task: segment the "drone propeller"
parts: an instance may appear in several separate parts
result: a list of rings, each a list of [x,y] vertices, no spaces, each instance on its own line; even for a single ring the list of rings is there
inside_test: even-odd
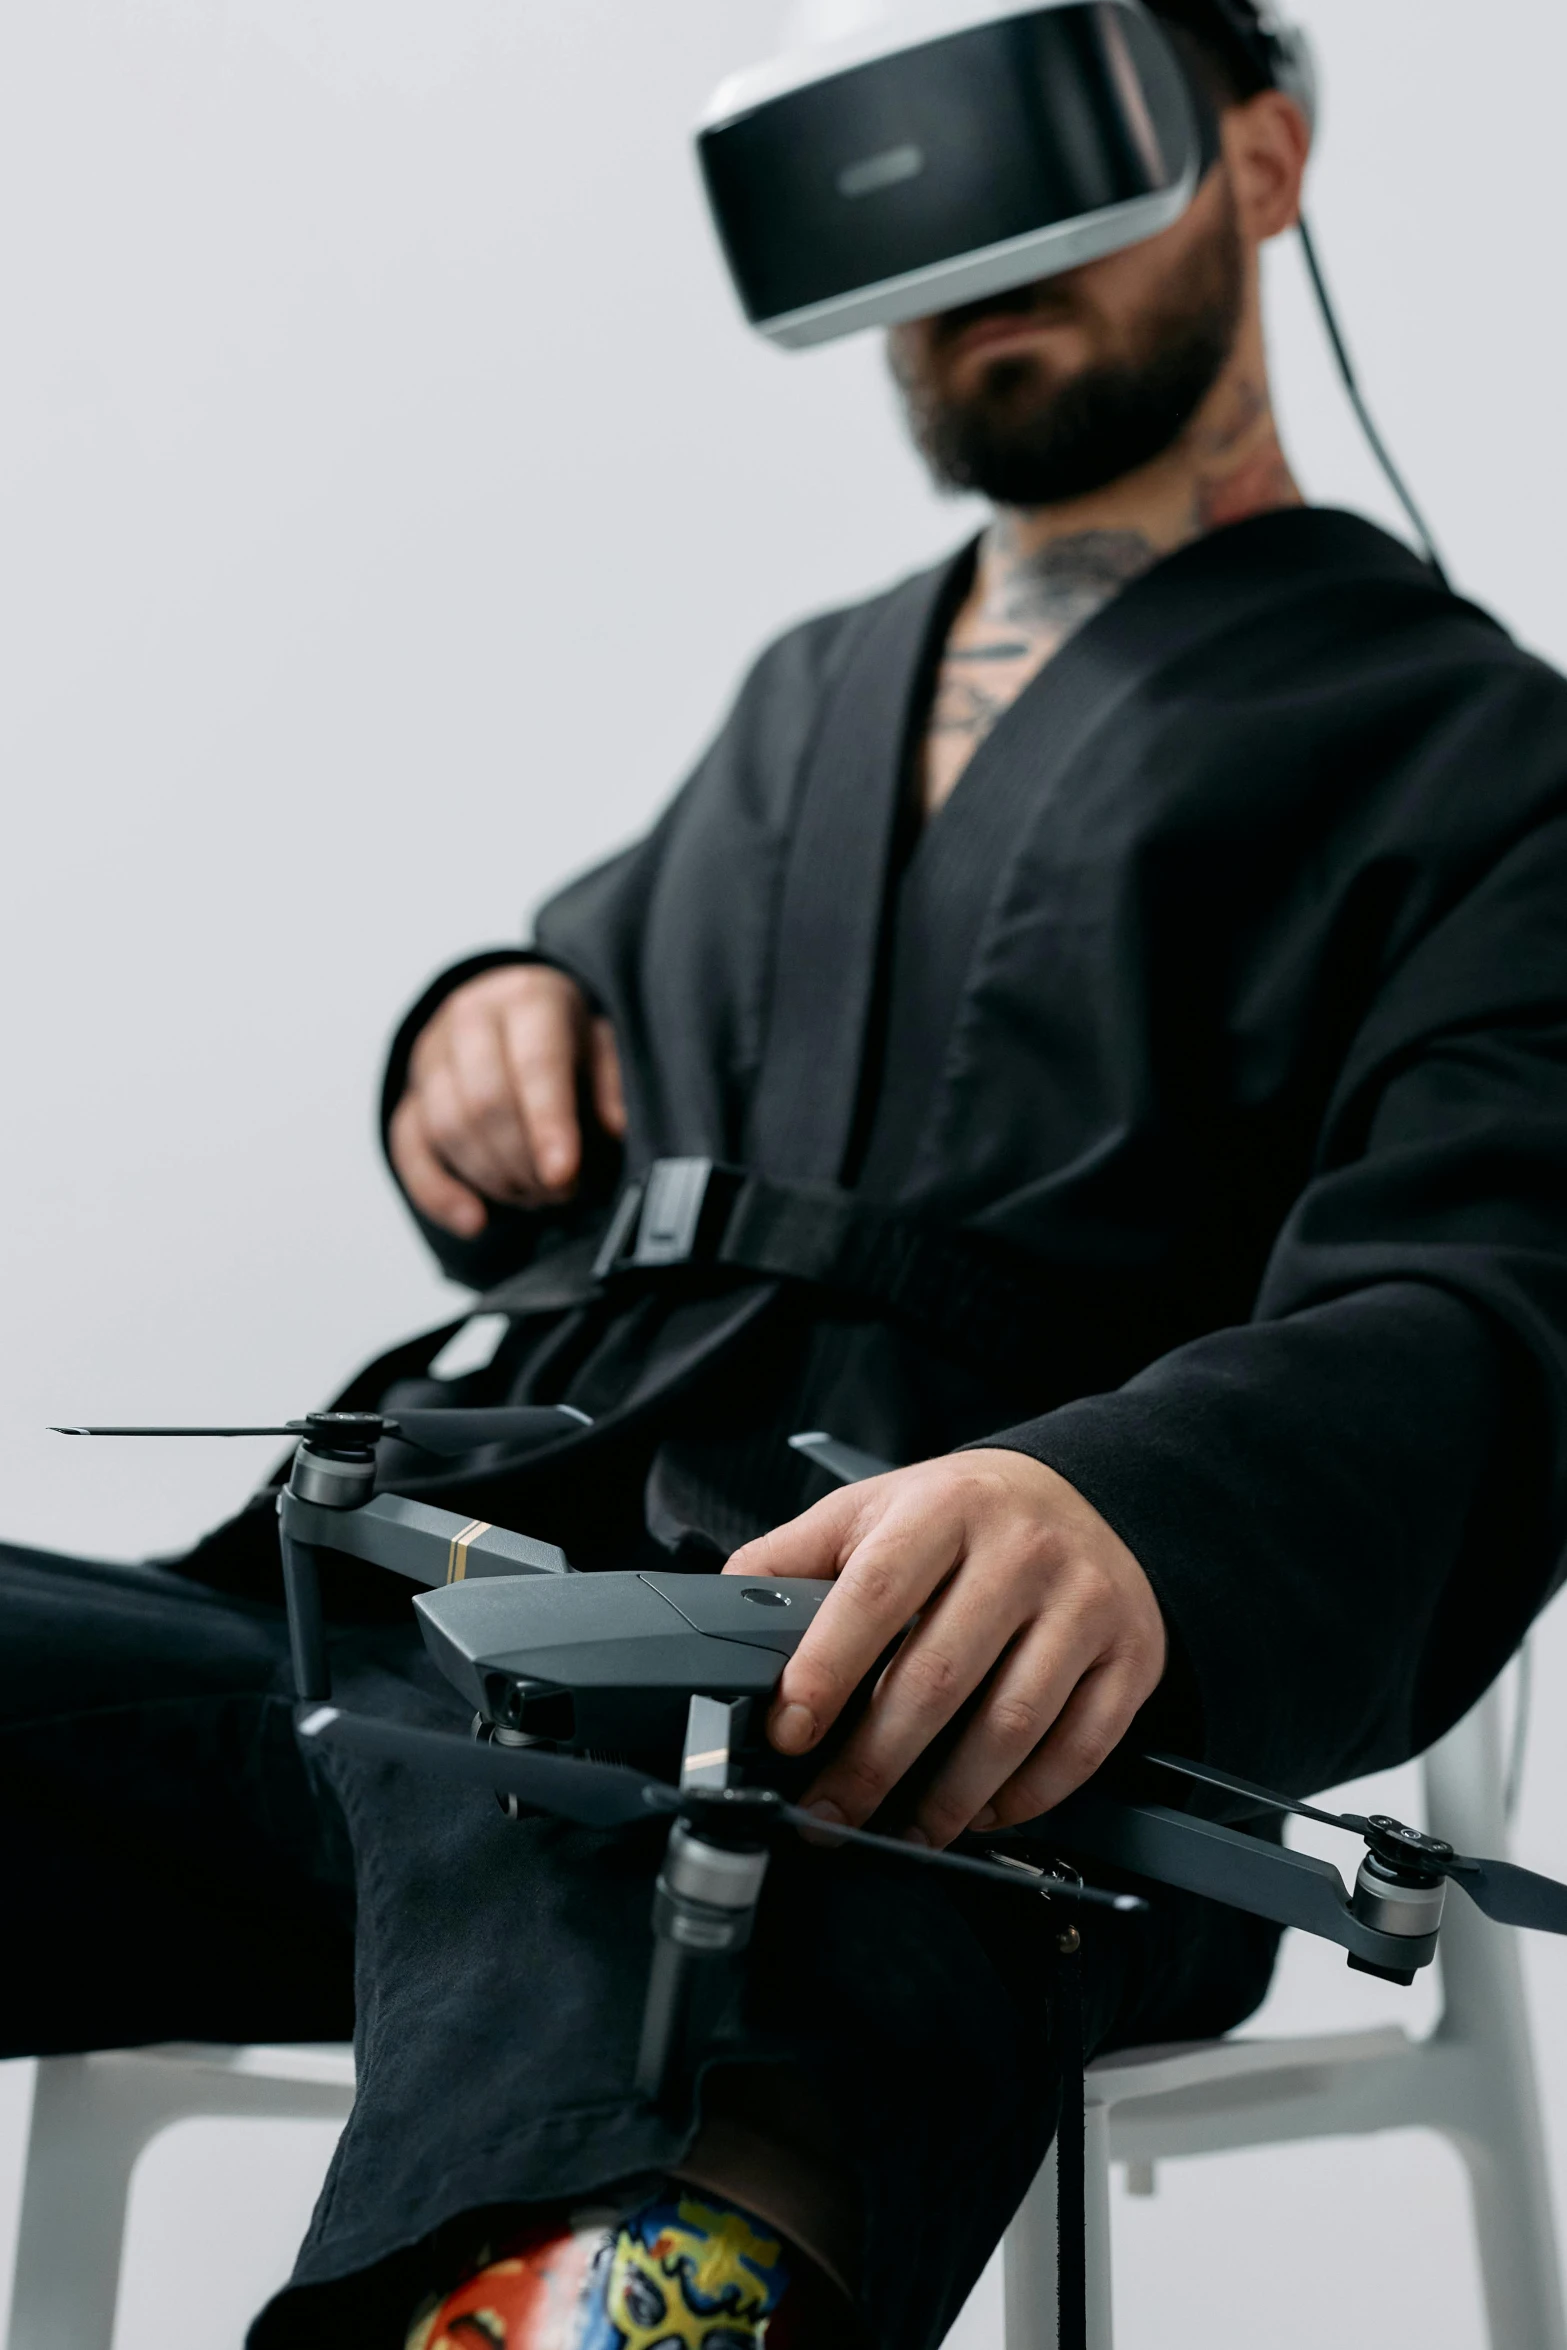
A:
[[[405,1763],[470,1786],[517,1797],[519,1801],[588,1827],[617,1828],[681,1810],[680,1793],[625,1766],[468,1741],[448,1733],[416,1729],[323,1705],[302,1714],[297,1723],[298,1737],[308,1742],[341,1747],[374,1760]]]
[[[1260,1808],[1304,1818],[1363,1837],[1375,1855],[1396,1867],[1419,1869],[1457,1884],[1484,1914],[1499,1924],[1567,1936],[1567,1885],[1510,1863],[1462,1856],[1442,1840],[1426,1836],[1385,1815],[1336,1814],[1290,1798],[1218,1770],[1161,1753],[1150,1753],[1144,1759],[1160,1768],[1242,1798]]]
[[[680,1790],[628,1767],[462,1739],[321,1706],[300,1715],[297,1734],[307,1742],[340,1747],[373,1759],[407,1763],[591,1827],[611,1828],[689,1812],[752,1815],[759,1825],[784,1824],[820,1842],[872,1850],[905,1862],[948,1871],[1123,1914],[1141,1913],[1148,1906],[1141,1897],[1039,1877],[1010,1865],[910,1844],[847,1826],[829,1825],[768,1789]]]
[[[1144,1759],[1149,1763],[1204,1785],[1244,1798],[1257,1808],[1301,1817],[1361,1835],[1370,1832],[1371,1820],[1356,1814],[1334,1814],[1214,1768],[1162,1753],[1149,1752]]]
[[[51,1432],[74,1436],[126,1438],[231,1438],[291,1436],[313,1438],[326,1447],[349,1445],[371,1448],[384,1437],[395,1438],[439,1458],[457,1457],[489,1444],[519,1444],[536,1449],[593,1423],[569,1406],[415,1410],[401,1411],[394,1417],[365,1413],[319,1413],[286,1423],[252,1427],[126,1426],[60,1427]]]

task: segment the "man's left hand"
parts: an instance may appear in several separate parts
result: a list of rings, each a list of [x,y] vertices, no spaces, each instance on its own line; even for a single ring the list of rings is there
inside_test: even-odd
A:
[[[735,1554],[725,1571],[752,1578],[833,1580],[837,1585],[784,1672],[770,1717],[768,1736],[781,1754],[800,1757],[816,1747],[884,1652],[909,1628],[862,1718],[804,1800],[826,1820],[862,1825],[976,1691],[985,1694],[918,1804],[910,1837],[942,1848],[967,1828],[982,1832],[1039,1817],[1088,1780],[1108,1758],[1165,1674],[1168,1640],[1158,1601],[1136,1558],[1087,1501],[1057,1473],[1019,1453],[986,1449],[941,1459],[848,1488]]]

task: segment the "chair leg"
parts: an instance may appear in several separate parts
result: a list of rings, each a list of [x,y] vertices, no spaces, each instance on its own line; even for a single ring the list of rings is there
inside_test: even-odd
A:
[[[41,2059],[37,2068],[6,2350],[111,2350],[118,2294],[125,2218],[131,2174],[146,2135],[141,2118],[123,2098],[104,2098],[102,2082],[90,2078],[90,2058]]]
[[[1057,2161],[1054,2146],[1006,2234],[1004,2248],[1004,2350],[1057,2350]]]
[[[1567,2350],[1559,2256],[1535,2057],[1517,1937],[1485,1920],[1461,1894],[1450,1894],[1440,1953],[1446,2012],[1436,2038],[1467,2058],[1468,2080],[1430,2119],[1458,2147],[1469,2175],[1492,2350]],[[1494,1690],[1427,1758],[1425,1769],[1432,1829],[1467,1851],[1506,1852],[1497,1694]]]
[[[1543,2221],[1537,2210],[1542,2181],[1521,2146],[1463,2137],[1455,2141],[1466,2162],[1474,2214],[1491,2350],[1560,2350],[1563,2342],[1561,2294],[1548,2218]]]

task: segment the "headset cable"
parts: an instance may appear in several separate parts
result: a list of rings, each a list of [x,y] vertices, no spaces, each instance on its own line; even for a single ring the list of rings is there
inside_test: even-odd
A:
[[[1303,216],[1299,224],[1300,240],[1312,286],[1348,397],[1371,451],[1415,531],[1428,566],[1444,587],[1451,588],[1451,581],[1424,516],[1393,459],[1366,402],[1336,314],[1309,225]]]

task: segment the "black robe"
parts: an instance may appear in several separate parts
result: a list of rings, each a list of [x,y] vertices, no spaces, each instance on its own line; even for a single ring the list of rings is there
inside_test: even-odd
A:
[[[826,1489],[783,1439],[812,1427],[902,1462],[990,1437],[1059,1469],[1121,1533],[1156,1586],[1211,1759],[1303,1790],[1408,1757],[1457,1719],[1499,1670],[1554,1587],[1567,1494],[1567,684],[1374,527],[1342,513],[1304,510],[1231,527],[1163,561],[1085,626],[1003,717],[940,814],[920,831],[911,777],[944,635],[972,577],[973,551],[863,606],[798,627],[762,656],[716,744],[647,838],[554,898],[531,951],[574,975],[615,1024],[627,1084],[630,1166],[695,1155],[909,1209],[1019,1268],[1017,1329],[991,1360],[831,1291],[741,1278],[584,1297],[583,1269],[619,1172],[601,1156],[566,1215],[499,1213],[476,1245],[429,1233],[448,1271],[514,1306],[521,1320],[486,1393],[562,1396],[647,1437],[632,1479],[658,1536],[729,1546]],[[570,1521],[566,1481],[495,1477],[486,1514]],[[400,1096],[412,1039],[444,993],[505,951],[445,973],[406,1021],[388,1072],[388,1107]]]

